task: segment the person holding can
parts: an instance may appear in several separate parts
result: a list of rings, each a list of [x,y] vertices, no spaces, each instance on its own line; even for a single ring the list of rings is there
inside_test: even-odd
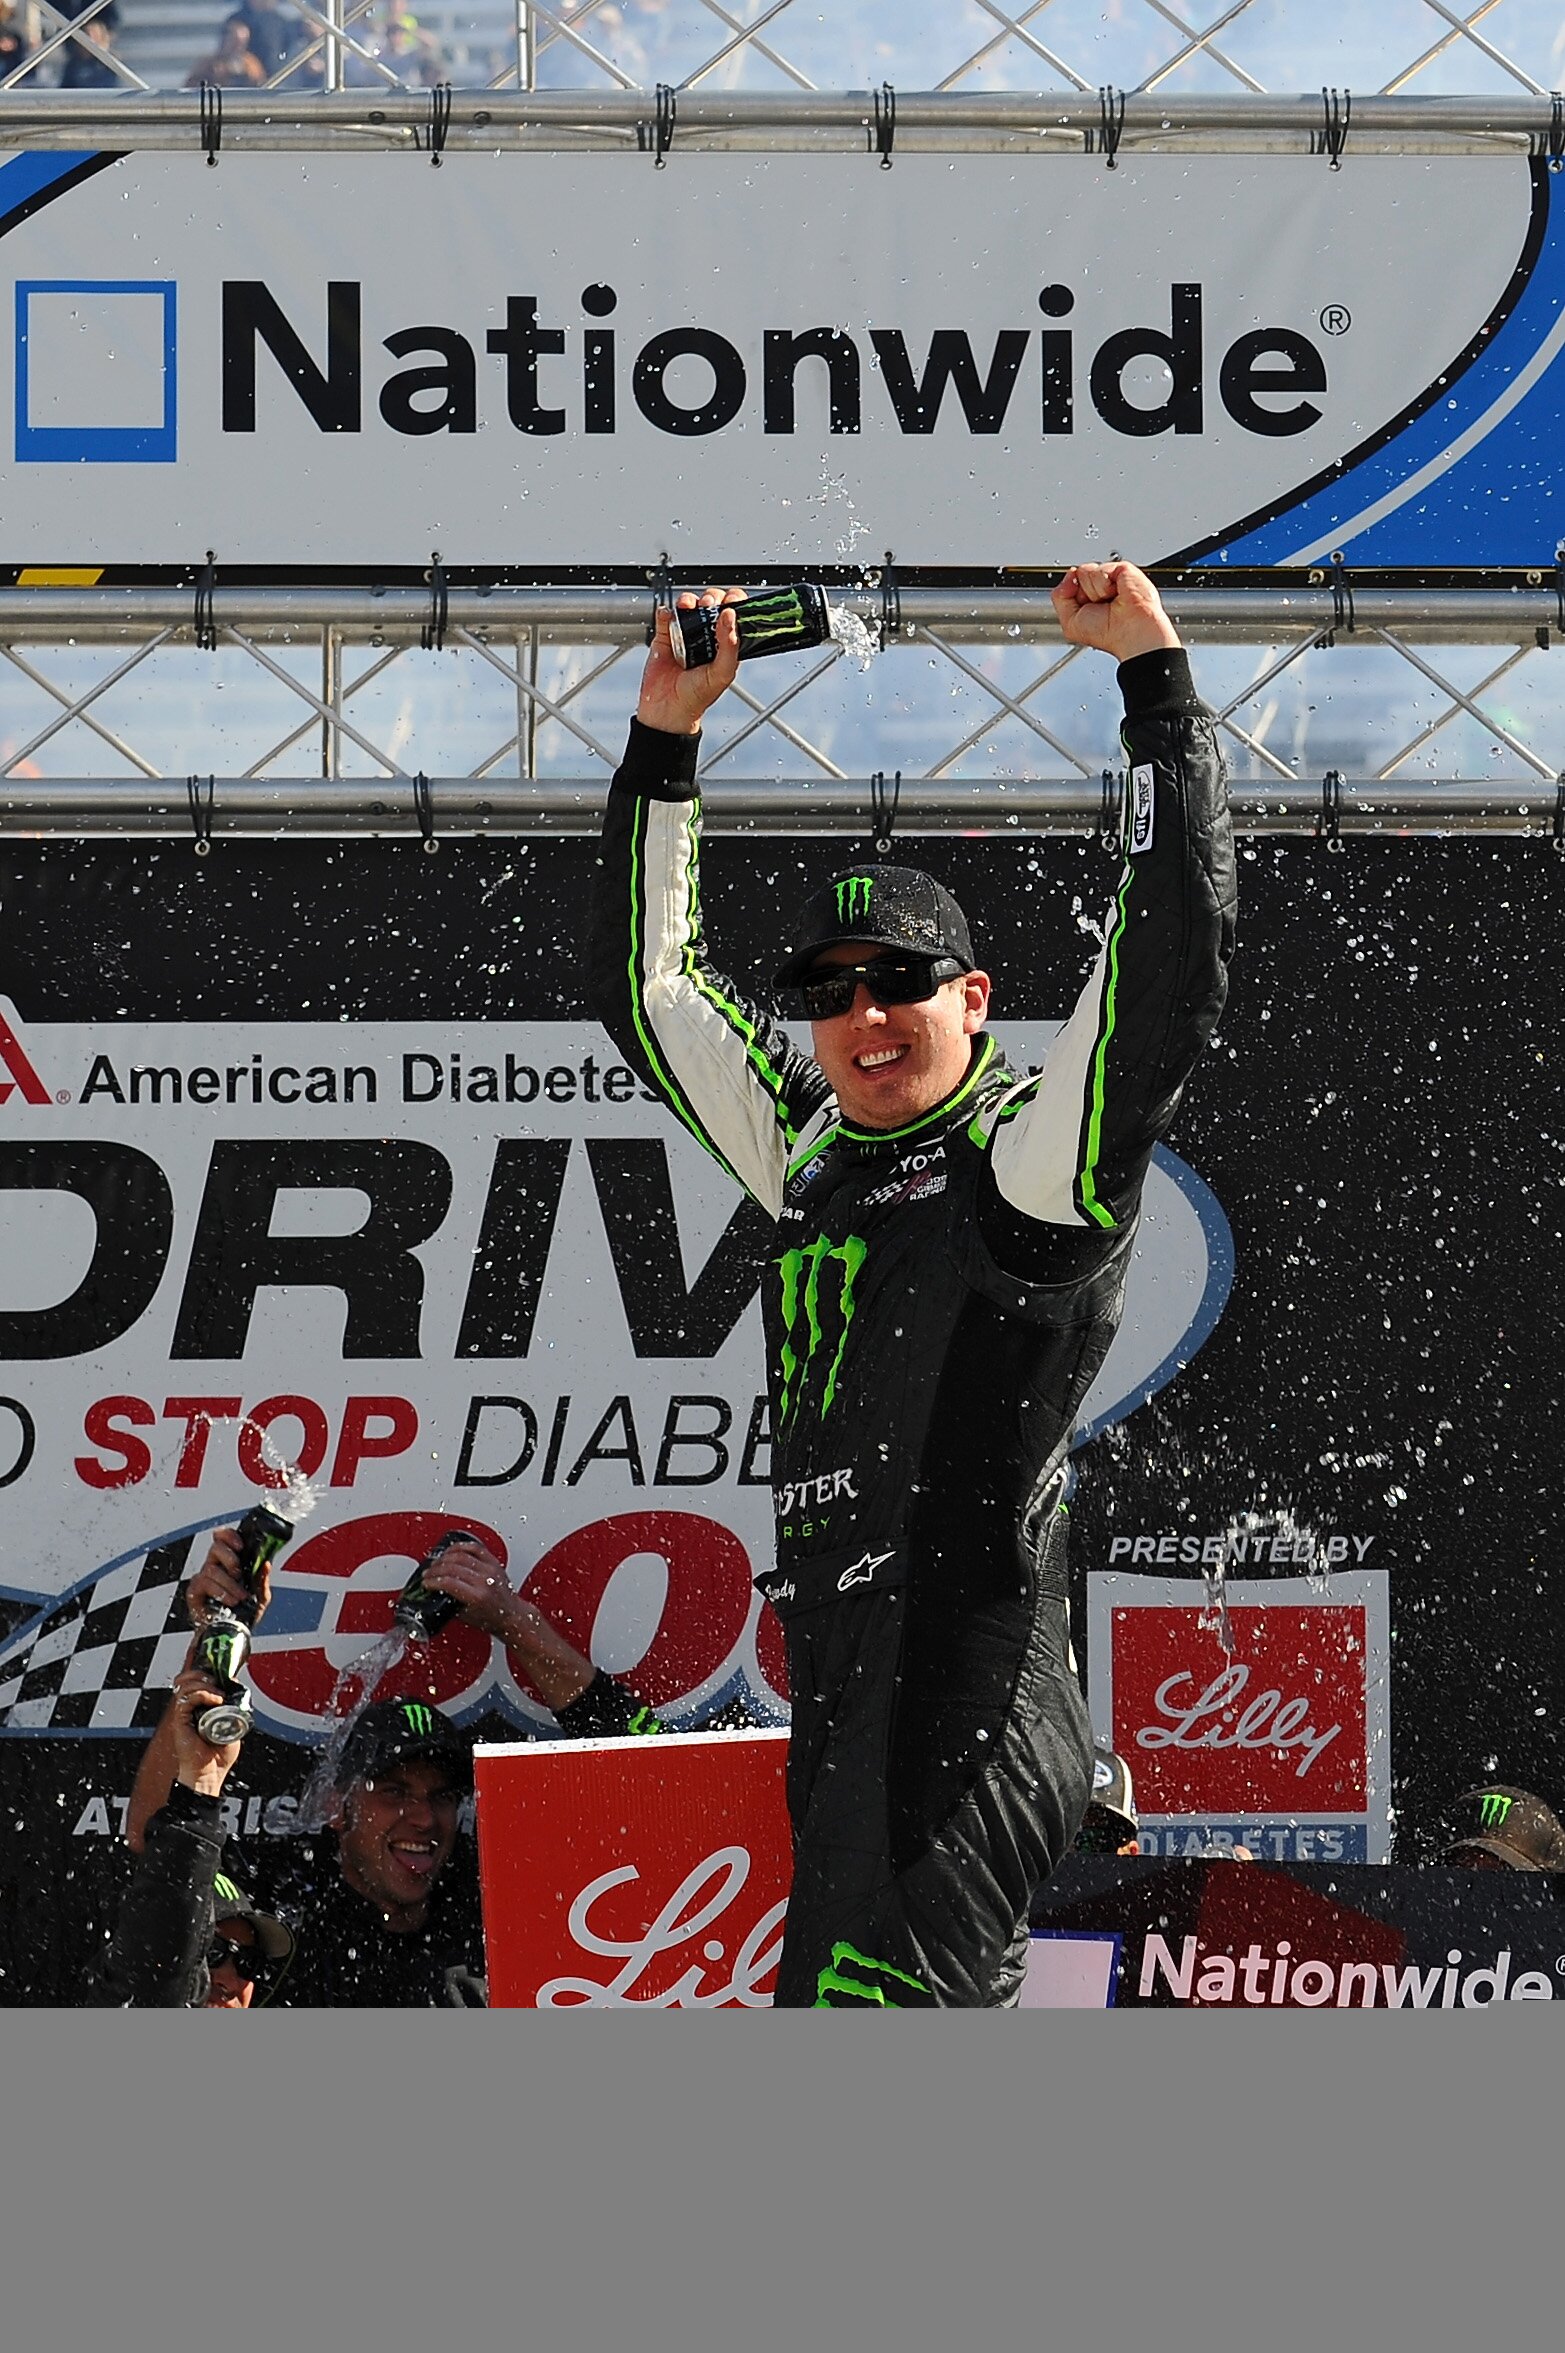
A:
[[[1118,660],[1128,771],[1121,874],[1094,967],[1041,1072],[1010,1070],[986,1029],[991,988],[960,905],[930,873],[871,860],[834,878],[803,907],[775,980],[810,1026],[811,1055],[709,960],[700,914],[697,763],[703,717],[736,677],[740,590],[704,594],[717,643],[709,665],[680,664],[660,611],[624,759],[609,792],[590,951],[591,1001],[622,1054],[777,1226],[764,1288],[777,1561],[757,1581],[786,1631],[792,1714],[788,1775],[795,1867],[776,2002],[805,2007],[984,2007],[1014,2004],[1025,1972],[1029,1899],[1071,1845],[1092,1784],[1093,1743],[1069,1645],[1065,1552],[1067,1459],[1079,1410],[1119,1323],[1145,1171],[1224,1003],[1236,897],[1233,844],[1214,726],[1152,581],[1119,561],[1073,567],[1052,595],[1062,635]]]

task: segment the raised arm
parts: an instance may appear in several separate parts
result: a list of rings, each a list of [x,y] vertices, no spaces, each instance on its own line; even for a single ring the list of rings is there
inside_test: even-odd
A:
[[[704,669],[684,670],[672,655],[666,611],[660,611],[626,755],[611,785],[592,923],[589,984],[594,1009],[627,1060],[659,1091],[688,1129],[773,1217],[778,1213],[789,1154],[803,1126],[829,1095],[819,1072],[763,1009],[741,995],[709,962],[702,933],[698,878],[700,807],[694,779],[702,715],[732,681],[737,663],[737,628],[725,614],[718,619],[718,658]]]
[[[1235,860],[1222,767],[1211,716],[1196,696],[1186,656],[1150,580],[1132,564],[1076,566],[1052,599],[1066,638],[1116,657],[1125,705],[1122,739],[1128,764],[1123,863],[1099,955],[1069,1019],[1053,1042],[1041,1074],[1013,1090],[989,1117],[991,1169],[1001,1201],[1029,1219],[1114,1233],[1133,1220],[1153,1147],[1172,1125],[1186,1078],[1221,1015],[1234,936]]]
[[[97,2000],[99,2006],[188,2007],[205,1998],[205,1953],[211,1937],[215,1877],[225,1844],[220,1802],[225,1783],[239,1752],[239,1742],[215,1746],[195,1730],[195,1715],[221,1698],[205,1671],[188,1663],[175,1681],[164,1723],[172,1770],[136,1841],[137,1865],[123,1897]]]

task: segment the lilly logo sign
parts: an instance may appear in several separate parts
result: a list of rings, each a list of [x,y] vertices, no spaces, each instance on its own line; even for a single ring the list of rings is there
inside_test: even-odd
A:
[[[1260,1860],[1383,1862],[1389,1849],[1388,1609],[1385,1572],[1359,1571],[1228,1584],[1219,1609],[1210,1606],[1202,1582],[1100,1573],[1088,1579],[1093,1715],[1134,1772],[1143,1851],[1180,1855],[1220,1854],[1241,1843]]]

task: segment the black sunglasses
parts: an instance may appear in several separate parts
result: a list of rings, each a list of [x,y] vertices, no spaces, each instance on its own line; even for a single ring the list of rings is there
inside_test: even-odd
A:
[[[269,1973],[268,1963],[258,1948],[240,1946],[218,1933],[207,1949],[206,1965],[210,1975],[226,1964],[234,1966],[240,1976],[256,1984],[264,1983]]]
[[[948,956],[878,957],[868,961],[817,968],[799,983],[805,1015],[812,1021],[834,1018],[851,1011],[861,981],[878,1004],[887,1005],[923,1002],[935,995],[942,984],[967,969],[957,958]]]

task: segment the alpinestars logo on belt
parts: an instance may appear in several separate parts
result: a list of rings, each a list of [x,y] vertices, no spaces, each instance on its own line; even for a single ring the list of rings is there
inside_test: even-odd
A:
[[[823,1419],[832,1406],[856,1305],[855,1284],[868,1252],[864,1240],[851,1234],[838,1244],[822,1234],[804,1248],[785,1251],[777,1261],[780,1278],[780,1304],[784,1333],[780,1357],[779,1428],[785,1428],[798,1418],[808,1389],[815,1398],[815,1411]],[[828,1343],[827,1324],[834,1325],[834,1338]]]

